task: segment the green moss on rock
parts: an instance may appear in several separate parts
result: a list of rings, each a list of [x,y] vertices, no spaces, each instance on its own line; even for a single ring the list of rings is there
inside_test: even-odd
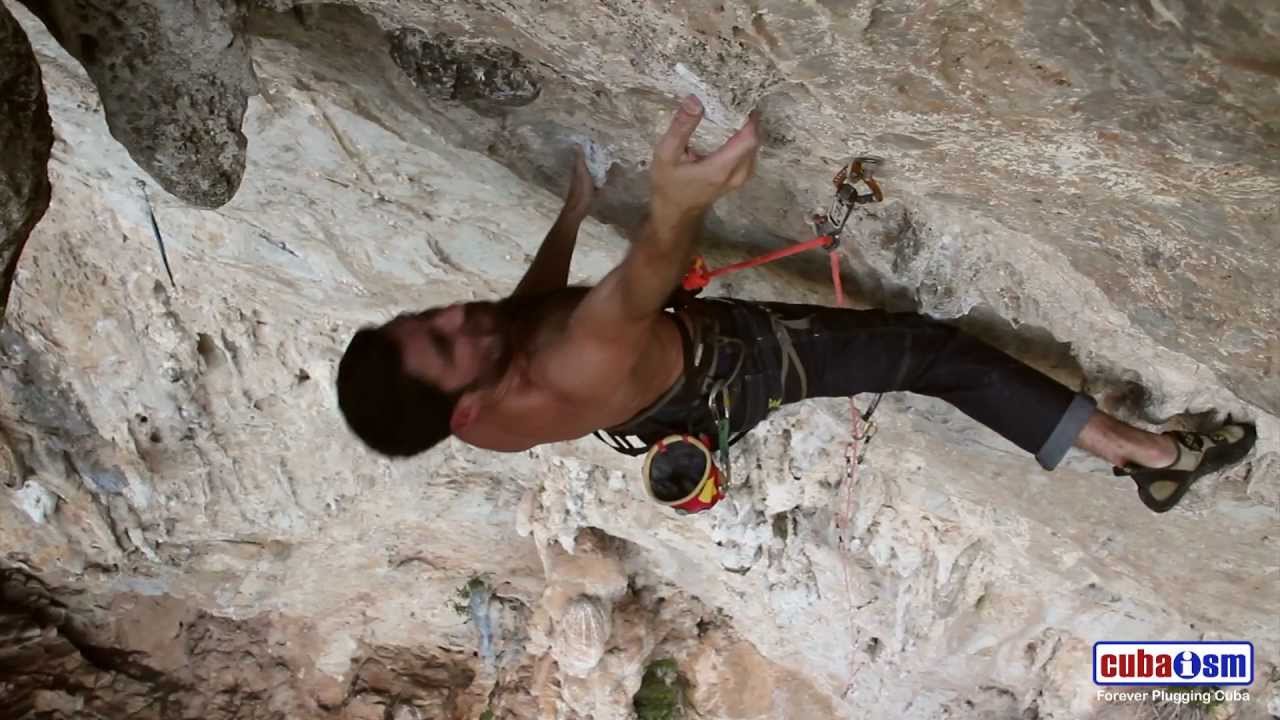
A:
[[[685,680],[680,674],[674,660],[666,659],[653,662],[646,669],[640,688],[633,698],[633,706],[639,720],[682,720],[686,717],[684,705]]]

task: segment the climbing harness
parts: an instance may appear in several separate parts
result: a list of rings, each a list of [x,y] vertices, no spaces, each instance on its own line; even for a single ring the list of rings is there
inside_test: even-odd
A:
[[[742,365],[745,353],[739,352],[736,369],[704,388],[716,435],[690,433],[669,435],[647,448],[635,445],[627,438],[608,431],[595,434],[618,451],[631,455],[646,453],[644,476],[647,491],[654,499],[683,513],[697,513],[714,507],[732,482],[729,448],[746,435],[746,430],[731,438],[731,385]],[[716,277],[755,267],[820,247],[828,252],[837,307],[847,305],[841,275],[840,237],[856,206],[883,201],[883,194],[873,175],[884,161],[875,156],[860,156],[841,166],[832,181],[836,192],[828,211],[811,219],[816,237],[754,258],[711,270],[699,255],[680,284],[686,298],[693,298]],[[853,426],[846,456],[846,477],[850,489],[877,425],[871,419],[883,395],[875,396],[864,413],[859,411],[853,397],[849,397]],[[783,352],[782,371],[783,397],[790,367],[794,363],[801,381],[801,397],[805,397],[807,379],[783,322],[772,319]],[[634,426],[654,412],[682,386],[683,381],[649,410],[627,424]],[[742,342],[717,336],[711,351],[717,357],[720,342]]]
[[[708,399],[708,415],[682,424],[688,434],[698,435],[708,424],[699,421],[706,420],[715,433],[706,435],[709,446],[714,441],[717,447],[725,446],[719,439],[721,427],[727,435],[729,427],[728,387],[738,376],[745,362],[746,346],[741,340],[719,333],[719,320],[710,317],[706,327],[678,313],[675,318],[681,333],[686,356],[685,369],[674,385],[656,401],[621,426],[597,430],[592,434],[618,452],[633,457],[646,454],[655,440],[678,431],[667,424],[653,419],[669,404],[687,395]],[[721,365],[726,345],[735,348],[732,354],[736,359],[725,374]],[[735,444],[747,433],[743,432],[728,440],[728,446]],[[640,439],[640,443],[633,442],[632,438]]]

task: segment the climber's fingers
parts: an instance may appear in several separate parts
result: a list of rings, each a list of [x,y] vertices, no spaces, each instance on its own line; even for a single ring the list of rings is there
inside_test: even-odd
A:
[[[761,145],[760,120],[760,111],[752,111],[743,126],[718,149],[707,157],[704,161],[708,166],[722,176],[731,187],[741,186],[753,174],[757,152]]]
[[[691,139],[703,116],[703,106],[696,96],[690,95],[684,99],[674,115],[669,128],[655,145],[654,162],[673,165],[679,162],[687,151]]]

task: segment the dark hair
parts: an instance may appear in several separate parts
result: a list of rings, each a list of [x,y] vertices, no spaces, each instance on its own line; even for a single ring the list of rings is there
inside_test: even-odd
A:
[[[450,422],[457,398],[405,372],[400,345],[382,328],[365,327],[354,335],[339,364],[337,379],[338,402],[348,426],[365,444],[378,453],[394,457],[407,457],[426,451],[451,435]]]

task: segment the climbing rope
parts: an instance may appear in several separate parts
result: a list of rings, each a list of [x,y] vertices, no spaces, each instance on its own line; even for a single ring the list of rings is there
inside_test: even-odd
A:
[[[874,431],[871,418],[884,395],[877,394],[864,414],[860,412],[854,396],[849,396],[851,430],[845,453],[845,473],[840,488],[844,496],[835,520],[838,541],[841,551],[848,546],[850,525],[855,508],[854,498],[858,477],[858,469],[864,459],[865,445]],[[855,593],[848,552],[840,552],[843,579],[845,587],[846,611],[846,633],[851,642],[855,634],[853,619],[856,608]],[[855,178],[866,173],[876,201],[882,200],[882,195],[867,171],[855,160],[847,169],[838,173],[833,181],[837,186],[837,202],[839,202],[841,185],[851,175]],[[841,264],[839,255],[833,247],[829,254],[836,305],[844,308],[847,304],[840,272]],[[848,669],[849,676],[844,695],[850,691],[855,671],[855,655],[850,651]]]

